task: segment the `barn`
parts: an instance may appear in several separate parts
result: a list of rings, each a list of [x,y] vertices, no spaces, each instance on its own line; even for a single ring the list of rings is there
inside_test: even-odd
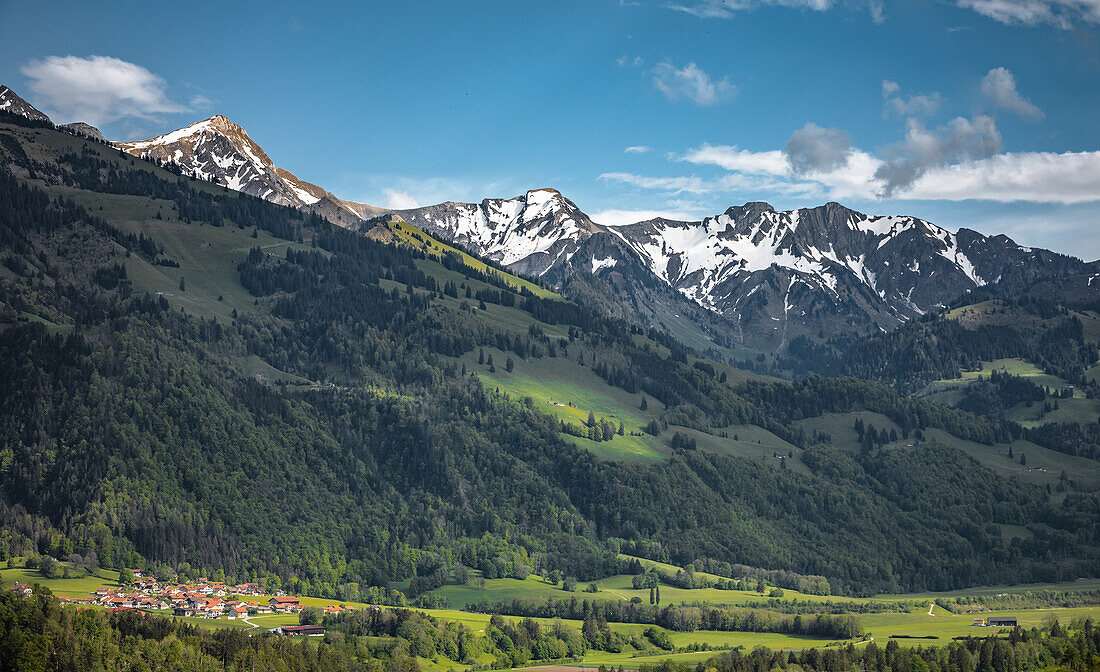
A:
[[[986,618],[986,625],[992,627],[1005,626],[1014,627],[1018,625],[1017,617],[998,617],[994,616]]]

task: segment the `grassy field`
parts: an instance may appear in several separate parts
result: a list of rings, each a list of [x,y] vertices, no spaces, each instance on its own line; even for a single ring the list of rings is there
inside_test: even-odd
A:
[[[646,411],[639,410],[643,394],[633,394],[609,385],[589,369],[563,357],[524,360],[493,348],[485,348],[486,355],[493,355],[495,371],[490,371],[488,363],[478,365],[478,352],[469,353],[459,359],[490,389],[497,388],[518,400],[531,396],[536,410],[577,426],[584,425],[590,411],[599,419],[606,419],[617,425],[622,420],[626,434],[605,442],[596,442],[562,434],[602,458],[633,461],[653,461],[661,459],[668,453],[661,438],[648,436],[630,436],[630,432],[639,432],[652,419],[656,419],[663,410],[662,403],[648,397]],[[505,362],[510,356],[515,362],[514,370],[510,373],[505,370]]]
[[[458,359],[489,388],[501,390],[517,401],[530,397],[536,410],[580,427],[587,422],[589,412],[616,425],[622,420],[625,433],[608,441],[598,442],[562,433],[562,438],[590,451],[602,459],[621,461],[651,462],[667,458],[672,453],[668,443],[675,431],[695,438],[700,449],[722,454],[779,462],[777,455],[785,455],[799,450],[768,431],[753,425],[730,426],[722,429],[728,436],[724,437],[674,425],[656,437],[641,432],[648,422],[659,418],[664,409],[662,403],[641,393],[633,394],[608,384],[588,368],[565,357],[524,360],[494,348],[484,348],[486,356],[492,355],[495,371],[491,371],[487,361],[478,365],[478,351],[469,353]],[[802,463],[792,459],[790,468],[807,473]],[[504,365],[509,356],[514,360],[514,371],[507,372]],[[640,409],[642,397],[646,397],[647,410]],[[753,375],[740,372],[741,379],[747,379]]]
[[[1064,379],[1047,373],[1029,361],[1017,358],[1006,358],[982,363],[980,370],[962,372],[959,378],[935,381],[927,386],[918,395],[926,400],[951,405],[962,399],[968,386],[980,378],[987,378],[996,371],[1024,378],[1051,391],[1057,391],[1069,384]],[[1100,413],[1100,400],[1086,399],[1082,390],[1074,390],[1072,398],[1056,400],[1060,409],[1044,413],[1042,403],[1036,402],[1030,407],[1023,403],[1006,410],[1005,418],[1029,427],[1048,422],[1062,423],[1094,421]],[[1053,404],[1055,400],[1048,396],[1047,401]]]
[[[30,585],[39,584],[49,589],[54,595],[72,598],[85,598],[99,588],[116,588],[121,587],[118,581],[118,571],[98,568],[92,575],[66,579],[62,578],[47,579],[36,569],[20,568],[0,568],[0,579],[5,590],[18,583]],[[16,558],[17,564],[22,564],[24,558]]]
[[[935,441],[961,450],[982,464],[1005,476],[1013,477],[1042,486],[1056,486],[1063,471],[1076,481],[1100,483],[1100,462],[1083,457],[1077,457],[1051,450],[1023,440],[990,446],[957,438],[942,430],[931,428],[924,431],[926,441]],[[901,431],[899,427],[884,415],[864,411],[850,414],[828,414],[799,421],[799,425],[808,433],[815,429],[830,434],[833,445],[855,451],[859,449],[858,436],[854,428],[854,418],[861,418],[866,425]],[[888,449],[920,444],[914,439],[901,440],[887,445]],[[1019,465],[1020,454],[1026,455],[1027,465]],[[1012,458],[1008,457],[1010,447],[1013,454]]]
[[[974,615],[952,614],[938,607],[929,608],[935,598],[1020,592],[1046,588],[1065,590],[1100,590],[1100,578],[1063,583],[975,588],[960,591],[878,596],[874,600],[907,602],[895,611],[859,615],[866,632],[882,645],[896,634],[910,637],[895,640],[903,647],[945,644],[955,637],[983,637],[998,631],[972,626]],[[675,648],[699,647],[701,651],[664,653],[649,647],[638,650],[628,646],[622,653],[591,651],[581,661],[563,664],[573,666],[622,665],[629,668],[665,660],[703,661],[728,648],[764,646],[779,649],[838,646],[848,644],[827,639],[767,633],[699,631],[691,632],[666,631]],[[534,575],[521,579],[486,579],[483,589],[475,586],[446,586],[433,592],[447,597],[454,608],[485,598],[491,601],[564,599],[572,595],[579,599],[628,600],[634,596],[648,602],[648,589],[631,589],[631,575],[617,575],[598,581],[600,592],[592,594],[578,591],[570,594]],[[91,576],[68,579],[46,579],[36,570],[5,568],[0,573],[6,588],[15,583],[42,584],[57,595],[80,598],[101,587],[118,587],[116,571],[100,570]],[[661,588],[662,604],[702,604],[735,606],[763,602],[770,599],[754,591],[725,591],[713,589],[684,590],[665,585]],[[994,615],[1016,616],[1024,627],[1041,626],[1054,617],[1066,622],[1076,618],[1100,618],[1100,606],[1079,608],[1018,610],[981,613],[982,618]],[[296,615],[275,614],[235,620],[186,618],[178,619],[205,629],[233,628],[259,631],[299,622]],[[453,608],[420,610],[435,618],[464,624],[475,633],[484,634],[490,615],[470,613]],[[422,668],[430,672],[469,669],[467,665],[441,658],[420,660]],[[315,597],[301,597],[302,605],[324,607],[335,603],[362,609],[368,605]],[[786,589],[783,599],[864,601],[860,598],[813,596]],[[646,625],[614,623],[612,629],[625,637],[639,638]],[[677,566],[641,559],[642,564],[672,573],[681,569]],[[580,621],[564,620],[565,625],[579,629]],[[699,572],[700,577],[716,581],[723,578]],[[554,619],[535,619],[547,626]]]
[[[1100,607],[1091,607],[984,612],[980,614],[953,614],[935,606],[930,616],[925,609],[916,609],[909,613],[866,614],[860,617],[866,631],[879,640],[884,641],[895,635],[918,637],[934,636],[939,640],[897,639],[901,646],[926,645],[930,643],[945,643],[953,638],[967,636],[982,637],[999,632],[999,628],[986,628],[972,625],[975,618],[987,618],[991,616],[1016,616],[1022,627],[1028,628],[1041,626],[1050,619],[1056,618],[1064,623],[1076,618],[1097,618],[1100,614]]]
[[[467,266],[482,273],[495,274],[517,290],[524,288],[541,297],[561,298],[558,294],[531,282],[514,275],[489,266],[480,260],[429,235],[420,229],[406,222],[396,221],[386,224],[391,232],[402,242],[432,255],[439,257],[448,252],[460,255]]]

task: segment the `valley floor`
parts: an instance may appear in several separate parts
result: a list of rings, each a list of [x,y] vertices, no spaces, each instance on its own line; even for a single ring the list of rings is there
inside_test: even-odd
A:
[[[982,610],[977,613],[952,613],[935,602],[939,600],[977,599],[1059,593],[1093,593],[1100,589],[1100,579],[1048,584],[976,588],[952,592],[887,595],[865,598],[809,595],[787,590],[782,598],[769,598],[751,590],[685,589],[661,585],[662,604],[722,606],[766,611],[768,601],[838,602],[877,610],[859,614],[865,636],[850,641],[775,633],[712,631],[680,632],[656,628],[667,635],[673,649],[667,652],[652,647],[637,649],[627,644],[620,653],[591,650],[580,659],[534,662],[520,669],[542,672],[589,669],[604,665],[630,669],[667,660],[692,663],[704,661],[725,650],[764,647],[783,651],[865,645],[873,640],[881,646],[892,640],[905,647],[945,645],[955,639],[1005,634],[1006,628],[974,626],[975,617],[1014,616],[1025,630],[1050,624],[1055,618],[1064,624],[1100,619],[1100,603],[1083,606]],[[446,598],[453,608],[484,600],[494,603],[518,599],[540,601],[573,597],[579,600],[615,601],[648,595],[648,590],[631,588],[631,576],[617,575],[598,581],[600,593],[579,592],[569,593],[533,574],[525,579],[472,579],[469,586],[446,586],[433,592]],[[6,589],[14,583],[39,584],[61,597],[80,599],[99,588],[119,588],[117,571],[103,570],[78,578],[44,578],[36,569],[8,568],[0,570]],[[176,617],[181,621],[206,629],[228,628],[264,632],[279,626],[299,624],[297,614],[267,614],[232,620]],[[414,609],[441,620],[461,623],[477,635],[484,635],[491,615],[455,609]],[[646,641],[643,632],[652,626],[642,624],[610,623],[611,630],[629,640]],[[370,607],[364,603],[305,596],[299,598],[304,607],[342,606],[357,609]],[[420,660],[425,671],[466,670],[472,667],[440,657]],[[535,618],[544,627],[560,620],[569,627],[581,629],[581,620]],[[664,570],[680,568],[645,560],[645,564]],[[516,621],[520,618],[504,615],[505,620]]]

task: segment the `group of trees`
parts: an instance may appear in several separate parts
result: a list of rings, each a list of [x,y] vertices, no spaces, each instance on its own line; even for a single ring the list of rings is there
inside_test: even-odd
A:
[[[808,649],[788,652],[757,648],[750,651],[733,651],[721,653],[704,664],[692,665],[667,661],[657,665],[642,665],[642,672],[702,672],[705,668],[723,672],[774,672],[780,670],[805,670],[809,672],[834,672],[838,670],[865,670],[872,672],[1031,672],[1054,669],[1078,672],[1094,669],[1100,650],[1100,629],[1095,628],[1089,619],[1070,630],[1055,622],[1049,628],[1025,630],[1017,627],[1006,637],[993,635],[983,638],[967,638],[937,646],[902,648],[892,639],[883,646],[873,640],[865,646],[849,646],[832,649]]]
[[[890,384],[907,393],[917,392],[933,381],[960,378],[961,372],[980,369],[982,362],[1006,358],[1025,358],[1050,373],[1075,383],[1084,383],[1083,374],[1100,356],[1096,345],[1085,338],[1083,323],[1053,299],[1042,299],[1026,294],[998,298],[992,306],[981,310],[991,311],[990,318],[969,324],[963,320],[947,318],[944,313],[933,313],[891,331],[863,338],[837,337],[822,346],[803,336],[792,339],[787,364],[800,370],[832,375],[849,375]],[[969,305],[991,297],[970,295],[959,305]]]
[[[807,635],[825,638],[847,639],[859,636],[863,631],[857,616],[848,613],[836,614],[819,613],[810,615],[781,613],[751,609],[721,608],[704,605],[692,606],[645,604],[638,602],[591,600],[574,598],[567,600],[530,601],[519,599],[506,602],[490,603],[486,600],[466,606],[466,610],[475,612],[527,617],[584,620],[594,618],[605,622],[649,624],[675,631],[690,632],[697,630],[767,632]]]

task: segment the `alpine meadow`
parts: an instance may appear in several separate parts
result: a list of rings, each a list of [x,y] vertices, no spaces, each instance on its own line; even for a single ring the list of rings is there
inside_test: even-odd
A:
[[[805,0],[478,3],[265,5],[1,4],[0,93],[0,672],[64,670],[471,672],[1100,672],[1100,260],[1100,60],[1100,9],[1090,0],[900,2]]]

